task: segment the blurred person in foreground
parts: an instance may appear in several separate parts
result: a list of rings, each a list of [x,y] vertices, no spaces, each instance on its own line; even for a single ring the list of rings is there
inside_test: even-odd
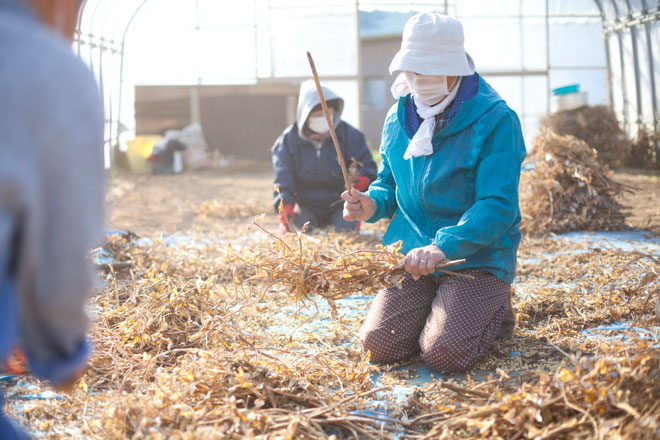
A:
[[[23,353],[33,376],[48,380],[60,389],[69,389],[83,372],[90,349],[85,337],[88,321],[84,306],[92,287],[92,274],[88,258],[89,249],[101,238],[103,222],[103,167],[102,156],[103,134],[103,113],[102,102],[92,73],[73,53],[71,46],[80,5],[80,0],[0,0],[0,101],[2,105],[0,121],[0,366],[6,361],[13,350]],[[0,413],[0,439],[7,440],[28,438]],[[0,410],[5,405],[0,394]]]
[[[475,70],[474,63],[463,47],[463,29],[459,21],[437,13],[423,13],[411,17],[404,28],[401,48],[390,63],[390,73],[399,72],[391,91],[398,101],[390,111],[384,124],[380,152],[383,159],[377,178],[365,193],[355,190],[343,193],[345,220],[374,222],[382,218],[393,218],[384,237],[385,245],[402,240],[406,275],[401,288],[393,287],[379,292],[360,331],[361,344],[375,362],[392,363],[420,354],[425,362],[435,369],[444,372],[466,371],[481,357],[496,338],[510,334],[515,323],[510,296],[520,238],[519,224],[518,187],[521,164],[526,153],[519,118],[496,92]],[[467,262],[448,268],[473,276],[473,280],[440,274],[435,271],[436,265],[446,259],[463,259]]]
[[[287,233],[287,221],[299,229],[309,221],[309,230],[317,227],[334,226],[336,230],[358,230],[359,222],[344,220],[342,213],[343,208],[341,194],[345,184],[327,122],[322,109],[319,95],[314,81],[309,80],[301,85],[297,110],[297,122],[285,129],[271,149],[273,166],[275,173],[275,185],[280,191],[275,191],[274,204],[276,210],[282,202],[283,210],[280,214],[280,233]],[[344,107],[344,100],[331,90],[323,86],[323,91],[341,149],[347,165],[352,162],[358,174],[354,179],[354,187],[362,191],[366,190],[370,183],[376,176],[377,168],[362,133],[341,119],[341,115]]]

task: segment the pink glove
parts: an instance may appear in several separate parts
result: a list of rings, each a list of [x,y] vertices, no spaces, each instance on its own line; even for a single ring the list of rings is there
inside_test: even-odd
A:
[[[295,218],[294,205],[284,205],[283,211],[279,213],[280,225],[279,230],[280,234],[287,234],[287,218],[289,223],[293,224]]]
[[[5,361],[5,370],[10,373],[14,375],[23,375],[27,373],[27,359],[24,352],[19,348],[15,348],[8,357]]]

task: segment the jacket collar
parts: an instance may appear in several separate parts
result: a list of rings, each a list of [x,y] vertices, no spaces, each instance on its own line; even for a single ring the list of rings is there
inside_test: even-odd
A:
[[[452,109],[453,117],[444,128],[434,135],[433,140],[454,134],[464,129],[473,123],[482,115],[495,105],[503,100],[491,86],[479,75],[475,73],[475,78],[478,79],[478,87],[476,93],[461,102],[460,107],[456,110]],[[405,132],[405,113],[406,97],[401,97],[398,102],[397,115],[398,124]]]

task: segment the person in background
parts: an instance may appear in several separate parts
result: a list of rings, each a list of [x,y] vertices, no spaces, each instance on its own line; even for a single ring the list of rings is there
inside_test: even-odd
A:
[[[103,184],[103,105],[93,74],[74,54],[71,48],[81,0],[0,0],[0,142],[0,366],[15,352],[24,353],[32,375],[50,381],[60,389],[70,387],[83,372],[90,349],[85,337],[88,321],[84,306],[93,286],[92,270],[88,259],[89,249],[102,238],[104,189]],[[0,413],[0,439],[5,440],[28,438]],[[5,405],[0,394],[0,410]]]
[[[287,233],[287,220],[299,229],[309,221],[309,230],[316,227],[333,226],[338,230],[357,230],[359,223],[355,221],[347,221],[343,219],[341,194],[345,186],[337,155],[314,81],[309,80],[301,85],[297,110],[297,122],[287,128],[275,142],[271,150],[273,167],[275,172],[275,182],[274,206],[277,211],[281,201],[284,210],[280,214],[280,233]],[[358,171],[354,179],[354,187],[362,191],[366,190],[372,180],[376,177],[377,167],[366,144],[364,135],[340,118],[344,107],[344,100],[327,87],[322,88],[331,115],[338,140],[347,165],[353,163],[353,168]]]
[[[521,164],[526,154],[520,122],[516,114],[475,70],[474,63],[463,47],[463,28],[458,20],[436,13],[423,13],[411,17],[404,28],[401,48],[391,62],[390,73],[399,72],[391,91],[398,101],[390,111],[384,124],[380,153],[383,159],[378,176],[366,193],[354,190],[343,192],[345,220],[374,222],[382,218],[393,218],[383,239],[386,245],[402,240],[404,256],[403,262],[407,275],[400,288],[392,287],[378,293],[360,331],[361,344],[375,362],[393,363],[421,353],[422,359],[434,369],[444,372],[466,371],[484,354],[496,337],[510,334],[515,323],[510,297],[520,239],[518,193]],[[474,279],[438,274],[435,269],[437,264],[447,259],[463,259],[467,262],[449,268]]]
[[[170,133],[166,132],[163,138],[154,145],[152,153],[147,159],[151,164],[151,174],[164,174],[168,175],[177,174],[183,171],[183,168],[180,153],[186,150],[187,146],[174,135]],[[181,133],[178,130],[174,133]]]

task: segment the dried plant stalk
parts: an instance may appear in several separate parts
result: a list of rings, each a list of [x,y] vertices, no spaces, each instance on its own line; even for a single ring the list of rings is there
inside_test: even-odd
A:
[[[401,242],[386,246],[378,245],[373,249],[359,249],[347,250],[337,241],[324,254],[306,246],[306,237],[300,233],[288,234],[283,237],[271,233],[262,226],[256,217],[252,224],[269,235],[273,239],[246,252],[236,253],[231,260],[235,268],[234,278],[243,280],[249,286],[276,286],[285,289],[292,298],[303,303],[313,295],[317,295],[327,300],[335,311],[335,301],[356,293],[369,294],[381,287],[400,286],[406,274],[401,265]],[[437,270],[448,275],[471,278],[470,275],[452,272],[442,268],[464,263],[465,259],[443,261],[437,266]]]
[[[613,181],[608,166],[600,162],[595,151],[582,141],[571,136],[560,136],[548,130],[543,130],[536,140],[533,154],[529,159],[534,165],[533,170],[522,172],[520,187],[520,200],[522,216],[521,230],[527,234],[536,235],[552,232],[558,233],[574,230],[619,230],[623,228],[626,214],[624,207],[617,200],[626,188]]]

